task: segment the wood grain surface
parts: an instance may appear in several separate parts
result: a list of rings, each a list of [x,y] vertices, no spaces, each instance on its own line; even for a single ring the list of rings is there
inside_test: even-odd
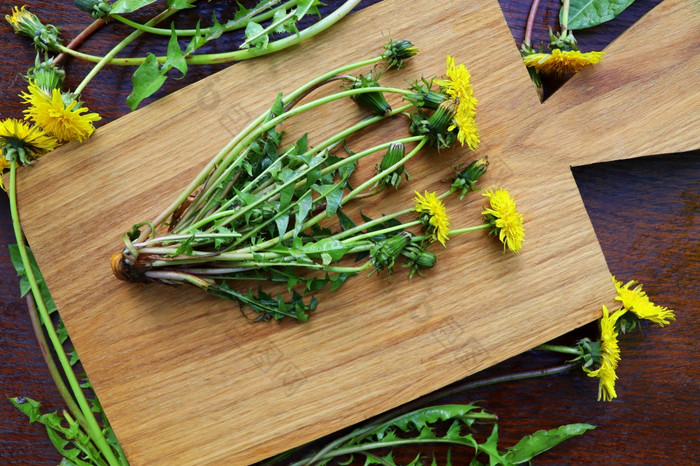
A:
[[[199,335],[195,333],[196,334],[190,335],[190,339],[191,339],[190,343],[195,350],[198,349],[198,343],[201,344],[201,340],[199,339]],[[693,167],[692,163],[694,158],[690,157],[692,158],[688,158],[684,165],[685,167],[686,172],[690,171],[690,173],[694,173],[692,171]],[[190,377],[194,379],[199,379],[198,383],[203,381],[201,380],[203,380],[207,381],[205,377],[197,377],[196,372],[192,374],[188,374],[188,377]],[[152,367],[148,367],[148,365],[146,364],[141,364],[147,367],[142,367],[140,370],[143,372],[145,372],[152,369]],[[392,394],[393,394],[397,391],[396,387],[388,387],[388,392]],[[692,208],[687,214],[686,212],[686,217],[689,215],[690,220],[691,224],[690,225],[692,226],[692,215],[693,213]],[[105,333],[99,333],[99,331],[96,337],[100,337],[105,336]],[[217,349],[215,348],[207,348],[209,349],[206,349],[212,351]],[[401,396],[398,397],[397,401],[401,399],[401,397],[404,394],[400,394]],[[679,170],[680,174],[685,173],[683,170]],[[196,409],[196,407],[192,407],[191,409]],[[128,351],[133,351],[132,350],[132,349],[128,349]],[[92,370],[90,373],[92,378]],[[692,183],[688,186],[693,186]],[[642,278],[637,276],[637,278],[643,279]],[[586,381],[581,383],[586,384]],[[133,401],[133,397],[132,396],[131,401]],[[676,176],[680,176],[677,173]],[[131,377],[135,377],[132,374]],[[590,386],[590,380],[588,383]],[[503,414],[499,412],[499,414],[503,415]],[[123,354],[129,354],[128,352],[126,353]],[[386,396],[389,397],[388,393]],[[664,161],[660,162],[658,163],[664,163],[662,162]],[[694,167],[697,169],[697,166]],[[600,235],[600,232],[597,233]],[[697,187],[697,185],[694,186]],[[454,370],[454,368],[451,369]],[[578,381],[581,382],[581,380]],[[623,172],[624,174],[624,169]],[[692,189],[691,192],[692,194]],[[692,196],[691,199],[692,201]],[[392,402],[394,401],[393,399]],[[141,407],[143,406],[142,404]]]

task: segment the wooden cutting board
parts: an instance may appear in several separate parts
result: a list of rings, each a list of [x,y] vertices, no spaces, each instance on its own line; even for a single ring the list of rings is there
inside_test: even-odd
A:
[[[569,168],[573,165],[698,148],[698,11],[693,2],[667,0],[610,46],[604,62],[579,74],[544,105],[540,104],[495,0],[437,2],[388,0],[351,16],[305,45],[268,57],[236,65],[99,129],[87,143],[66,145],[21,174],[19,186],[20,213],[23,227],[77,350],[131,464],[247,464],[330,433],[435,390],[599,317],[601,305],[614,306],[614,286]],[[325,69],[375,55],[387,36],[411,39],[422,51],[402,73],[388,72],[382,81],[399,86],[422,75],[443,75],[446,53],[468,65],[479,102],[478,118],[483,144],[475,155],[465,150],[426,152],[408,168],[413,178],[398,193],[361,207],[370,216],[394,209],[400,202],[408,206],[414,190],[443,190],[451,166],[488,153],[492,164],[481,186],[508,188],[525,218],[526,240],[520,255],[504,254],[501,246],[481,231],[453,238],[446,249],[435,248],[439,263],[422,278],[407,280],[401,271],[390,277],[355,277],[337,292],[319,294],[320,306],[307,324],[291,322],[252,324],[242,317],[233,303],[203,295],[196,289],[128,284],[113,279],[108,260],[121,247],[119,236],[133,224],[151,218],[169,204],[228,139],[272,102],[277,91],[289,91]],[[473,193],[463,203],[451,198],[447,204],[454,227],[478,224],[485,199]],[[364,116],[353,105],[325,109],[312,115],[315,132]],[[381,133],[372,132],[353,142],[355,149],[404,132],[395,124]],[[299,134],[304,124],[289,124],[289,133]],[[375,160],[365,162],[359,171],[371,171]]]

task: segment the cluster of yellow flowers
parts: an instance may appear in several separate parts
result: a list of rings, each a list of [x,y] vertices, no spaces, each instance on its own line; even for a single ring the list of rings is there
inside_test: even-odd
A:
[[[29,70],[27,77],[28,90],[18,95],[28,107],[22,112],[26,115],[23,120],[7,118],[0,121],[0,146],[2,150],[2,157],[0,161],[0,173],[9,167],[12,160],[25,164],[49,152],[61,143],[73,141],[81,142],[90,137],[94,130],[93,123],[101,119],[97,113],[89,113],[89,109],[81,104],[78,95],[61,90],[62,78],[57,77],[60,71],[50,60]],[[12,15],[6,15],[6,19],[13,27],[15,32],[26,34],[44,25],[24,5],[21,9],[16,7],[12,11]],[[41,72],[41,82],[35,77]]]

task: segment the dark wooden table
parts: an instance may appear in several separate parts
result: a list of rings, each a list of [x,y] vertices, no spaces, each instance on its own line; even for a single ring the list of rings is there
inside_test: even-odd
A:
[[[609,403],[596,402],[597,380],[588,378],[580,370],[554,377],[509,383],[451,396],[442,401],[463,402],[481,399],[484,407],[500,416],[501,446],[511,445],[523,435],[538,429],[550,429],[565,423],[588,422],[598,426],[596,430],[569,441],[536,459],[537,464],[622,464],[697,463],[700,434],[696,332],[700,332],[697,310],[700,306],[700,227],[697,220],[700,203],[700,156],[696,153],[667,155],[575,168],[575,177],[612,273],[622,280],[638,279],[655,302],[677,310],[678,321],[666,328],[646,326],[643,332],[625,336],[621,341],[622,356],[617,387],[619,398]],[[24,395],[41,401],[47,410],[62,410],[63,403],[50,378],[32,330],[25,302],[18,296],[18,281],[9,259],[7,245],[14,242],[6,194],[0,194],[0,393],[4,396]],[[7,402],[0,401],[0,461],[4,464],[57,464],[61,459],[51,445],[42,426],[32,425]],[[9,25],[0,26],[2,57],[0,64],[0,94],[3,104],[2,117],[21,117],[22,108],[16,95],[26,86],[21,76],[34,59],[34,52],[28,41],[12,34]],[[103,116],[102,125],[128,112],[124,99],[129,91],[131,69],[109,69],[101,72],[82,95],[85,101]],[[613,22],[576,35],[583,50],[600,50],[654,6],[659,0],[638,0]],[[92,21],[69,2],[26,1],[25,2],[46,21],[61,26],[63,38],[71,39]],[[561,358],[531,351],[469,378],[466,382],[515,371],[548,367],[561,363]],[[500,0],[502,8],[516,43],[521,43],[529,4],[527,0]],[[547,40],[547,27],[556,27],[559,0],[542,0],[534,35],[534,45]],[[115,24],[102,29],[80,49],[89,52],[104,52],[125,29]],[[224,67],[220,66],[193,67],[185,79],[167,84],[155,97],[162,96]],[[66,62],[67,88],[73,88],[90,69],[88,64],[70,60]],[[572,344],[583,336],[597,337],[595,323],[564,336],[559,341]],[[203,5],[203,9],[223,11],[233,2],[216,1]],[[0,11],[7,14],[13,4],[2,0]],[[418,450],[400,456],[410,462]],[[454,464],[464,463],[453,453]],[[146,50],[142,43],[135,50]]]

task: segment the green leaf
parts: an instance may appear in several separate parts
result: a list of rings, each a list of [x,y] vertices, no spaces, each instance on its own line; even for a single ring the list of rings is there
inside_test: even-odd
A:
[[[269,38],[268,34],[264,32],[264,27],[258,23],[252,21],[246,26],[245,33],[245,37],[248,42],[241,47],[246,48],[250,47],[263,49],[266,48],[269,42]]]
[[[344,231],[354,228],[356,225],[354,221],[341,210],[343,209],[338,209],[336,213],[341,229]]]
[[[155,2],[157,0],[118,0],[113,3],[111,7],[110,14],[120,14],[129,13],[137,10],[145,6]]]
[[[131,110],[135,110],[142,100],[150,96],[158,90],[166,80],[166,76],[162,74],[155,55],[150,52],[145,61],[137,68],[132,77],[133,90],[127,98],[126,101]]]
[[[570,30],[578,30],[592,27],[613,19],[629,6],[635,0],[571,0],[567,28]],[[562,20],[562,16],[563,11],[560,11],[560,23]]]
[[[168,70],[174,67],[182,73],[181,78],[185,76],[188,70],[188,66],[185,58],[185,54],[180,47],[174,23],[171,23],[171,36],[168,44],[166,61],[161,69],[161,74],[163,74],[163,68]]]
[[[289,221],[289,216],[287,215],[283,215],[276,218],[275,221],[279,233],[280,241],[281,241],[287,229]]]
[[[319,256],[323,254],[329,254],[332,260],[337,261],[341,259],[352,247],[352,245],[345,245],[342,241],[331,239],[322,239],[322,240],[305,244],[301,247],[301,252],[311,256]]]
[[[305,220],[311,210],[313,201],[312,199],[311,192],[307,191],[297,202],[298,209],[295,215],[295,224],[293,232],[293,236],[296,238],[301,231]]]
[[[177,10],[181,10],[190,8],[194,8],[194,5],[193,5],[185,0],[167,0],[166,4],[170,8],[172,8]]]
[[[596,428],[592,425],[583,423],[565,425],[548,431],[542,430],[536,432],[521,439],[518,443],[509,449],[505,457],[507,461],[517,464],[529,461],[535,456],[548,450],[562,442],[575,436],[581,435],[587,431]]]
[[[39,287],[42,300],[43,300],[49,314],[56,312],[57,308],[50,293],[34,256],[30,248],[26,248],[28,259],[31,265],[33,273]],[[16,270],[17,274],[20,278],[20,291],[23,298],[31,289],[28,278],[26,276],[26,270],[22,261],[18,246],[15,244],[10,244],[8,247],[12,263]]]

